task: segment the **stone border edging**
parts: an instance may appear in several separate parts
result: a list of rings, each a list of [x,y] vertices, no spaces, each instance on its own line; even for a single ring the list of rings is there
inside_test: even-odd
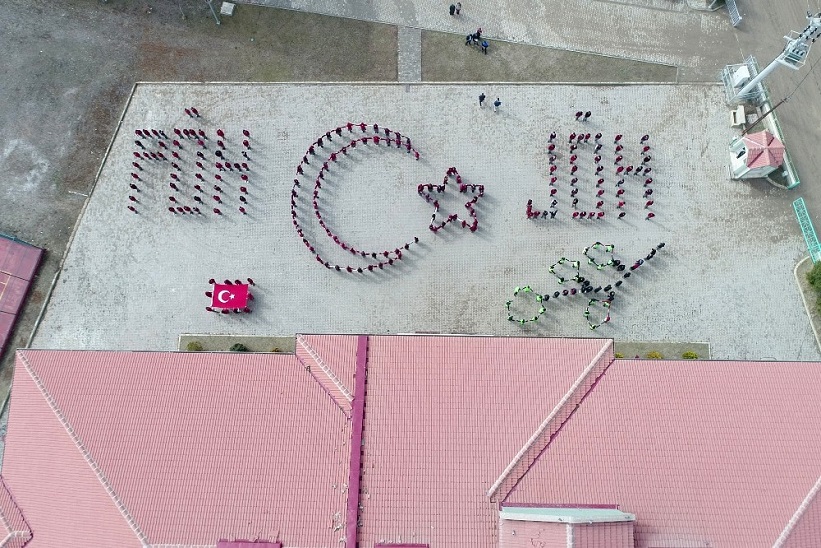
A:
[[[821,338],[819,338],[819,333],[815,323],[812,311],[805,296],[803,287],[798,273],[799,269],[803,266],[806,261],[811,260],[811,257],[807,256],[797,263],[793,272],[803,304],[809,320],[810,326],[813,332],[817,345],[821,351]]]

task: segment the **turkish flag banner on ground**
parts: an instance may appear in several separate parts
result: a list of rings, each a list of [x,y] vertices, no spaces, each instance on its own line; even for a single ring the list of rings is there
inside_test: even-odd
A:
[[[236,285],[214,284],[212,296],[212,307],[217,308],[230,308],[228,309],[244,308],[247,306],[248,298],[248,284]]]

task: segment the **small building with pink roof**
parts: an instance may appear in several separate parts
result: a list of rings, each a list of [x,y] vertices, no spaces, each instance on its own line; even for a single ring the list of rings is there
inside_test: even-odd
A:
[[[0,490],[0,547],[116,547],[317,548],[321,547],[490,548],[548,547],[667,548],[745,546],[815,547],[821,545],[821,405],[821,363],[615,360],[612,340],[436,336],[297,335],[295,354],[140,352],[18,350]]]

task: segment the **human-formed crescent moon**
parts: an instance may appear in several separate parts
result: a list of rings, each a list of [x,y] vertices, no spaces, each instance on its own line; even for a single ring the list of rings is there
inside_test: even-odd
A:
[[[217,294],[217,298],[222,304],[229,302],[229,300],[234,296],[227,290],[222,290]],[[225,300],[223,297],[224,294],[228,294],[228,296]]]

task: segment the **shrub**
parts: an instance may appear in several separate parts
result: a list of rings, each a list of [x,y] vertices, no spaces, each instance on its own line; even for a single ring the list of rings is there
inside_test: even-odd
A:
[[[615,354],[615,358],[618,359],[623,359],[624,357],[625,356],[621,353],[617,352]]]
[[[650,351],[646,356],[647,359],[664,359],[663,355],[660,352],[656,351]]]
[[[807,275],[807,278],[811,286],[815,289],[817,293],[821,294],[821,262],[815,264]]]
[[[188,352],[198,352],[203,350],[203,347],[201,343],[197,341],[190,341],[187,345],[186,347]]]
[[[682,355],[682,359],[693,360],[698,359],[698,355],[695,352],[691,351],[685,351]]]
[[[248,352],[249,350],[246,346],[241,343],[234,343],[229,349],[229,351],[234,352]]]
[[[281,348],[277,347],[275,347],[271,349],[271,352],[276,353],[278,353],[282,352]]]

